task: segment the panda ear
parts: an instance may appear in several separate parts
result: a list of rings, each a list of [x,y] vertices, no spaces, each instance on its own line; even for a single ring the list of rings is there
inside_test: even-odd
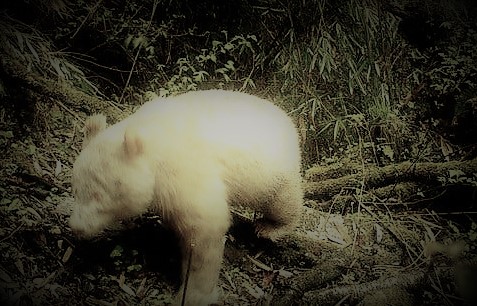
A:
[[[137,130],[131,127],[128,127],[125,132],[124,136],[123,147],[125,154],[129,159],[133,159],[137,157],[143,153],[144,149],[144,145],[143,140]]]
[[[83,143],[83,148],[87,146],[90,141],[101,131],[105,129],[107,127],[106,118],[104,115],[100,114],[96,114],[89,117],[85,120],[84,134]]]

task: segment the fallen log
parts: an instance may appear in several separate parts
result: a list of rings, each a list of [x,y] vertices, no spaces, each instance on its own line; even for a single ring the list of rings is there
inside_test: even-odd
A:
[[[320,167],[315,167],[309,170],[307,175],[308,181],[304,183],[305,196],[310,199],[326,201],[331,199],[336,195],[340,194],[343,189],[349,188],[356,189],[356,188],[363,189],[382,188],[388,186],[394,186],[400,183],[407,182],[417,184],[424,184],[430,186],[441,186],[454,174],[471,179],[477,175],[477,159],[465,161],[453,161],[438,163],[433,163],[429,162],[419,163],[404,162],[399,164],[394,164],[382,167],[378,167],[371,165],[362,166],[358,172],[339,177],[317,181],[316,178],[324,176],[316,174],[320,172]],[[385,196],[381,190],[381,197]],[[357,171],[355,166],[353,171]],[[326,170],[321,171],[326,173]],[[464,184],[464,181],[459,182]],[[389,189],[394,191],[394,188]]]

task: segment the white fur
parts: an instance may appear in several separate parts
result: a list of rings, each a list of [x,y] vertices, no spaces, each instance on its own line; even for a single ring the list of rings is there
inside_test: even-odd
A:
[[[185,271],[187,254],[192,254],[191,265],[186,301],[187,305],[207,305],[213,298],[223,252],[223,237],[230,225],[229,205],[246,205],[264,214],[264,219],[257,222],[258,235],[272,239],[278,238],[295,225],[300,215],[302,202],[300,167],[300,153],[297,132],[291,119],[279,108],[270,102],[244,93],[217,90],[193,92],[165,99],[158,98],[145,104],[137,112],[126,119],[104,130],[105,118],[98,115],[87,121],[85,140],[86,145],[74,165],[72,186],[77,202],[69,223],[74,231],[85,236],[93,236],[116,220],[141,214],[149,209],[157,212],[171,228],[175,229],[179,235],[184,256],[183,270]],[[177,297],[179,302],[184,285]]]

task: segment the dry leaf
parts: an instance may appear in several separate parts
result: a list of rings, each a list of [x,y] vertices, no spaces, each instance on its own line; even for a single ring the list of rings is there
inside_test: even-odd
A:
[[[124,284],[120,286],[121,289],[127,293],[132,296],[136,296],[134,292],[128,285]]]
[[[264,288],[268,288],[273,282],[274,279],[276,278],[277,274],[276,272],[265,272],[262,280],[262,284]]]
[[[270,267],[256,259],[251,257],[252,256],[247,255],[248,259],[256,266],[266,271],[272,271],[272,269]]]
[[[64,254],[62,258],[62,262],[65,263],[67,262],[72,254],[73,250],[71,247],[68,247]]]
[[[251,287],[251,286],[247,284],[243,285],[246,287],[248,293],[254,297],[254,298],[259,299],[263,297],[264,295],[264,293],[262,289],[257,286]]]
[[[285,278],[289,278],[293,276],[293,273],[282,269],[281,269],[277,270],[277,271],[279,275],[280,276]]]
[[[25,275],[23,264],[21,260],[19,259],[15,261],[15,265],[19,271],[22,275]]]
[[[38,175],[43,176],[44,172],[42,168],[39,164],[37,160],[35,159],[33,162],[33,164],[34,168]]]
[[[38,213],[38,212],[31,207],[27,207],[24,209],[37,218],[37,220],[41,220],[42,218]]]
[[[436,238],[432,230],[428,225],[424,223],[425,224],[423,224],[430,241],[436,241]]]
[[[0,277],[3,281],[8,283],[12,282],[12,280],[10,276],[2,269],[0,269]]]
[[[350,240],[351,240],[346,227],[344,224],[344,221],[342,217],[343,216],[337,215],[333,216],[330,216],[326,224],[326,236],[330,241],[343,245],[348,245]]]
[[[57,176],[61,173],[62,169],[62,165],[60,161],[58,160],[56,160],[55,173],[54,171],[55,175],[56,176]]]
[[[453,153],[453,149],[449,143],[450,142],[446,141],[443,137],[440,137],[440,143],[441,151],[446,160],[449,161],[449,156]]]
[[[382,228],[379,224],[375,223],[374,226],[375,226],[376,234],[376,240],[379,244],[382,240],[383,236],[383,232]]]
[[[132,296],[136,296],[136,295],[133,290],[129,286],[125,284],[125,278],[124,273],[122,273],[119,278],[118,283],[121,289],[125,292]]]
[[[137,296],[142,299],[144,297],[146,289],[145,290],[145,286],[147,278],[145,277],[141,282],[139,286],[136,291],[136,296]]]

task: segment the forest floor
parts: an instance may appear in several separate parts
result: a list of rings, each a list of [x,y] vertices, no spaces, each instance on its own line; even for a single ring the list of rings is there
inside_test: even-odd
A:
[[[227,235],[225,256],[219,282],[223,305],[357,305],[463,305],[477,302],[477,263],[476,256],[477,224],[475,220],[475,172],[457,192],[469,195],[466,203],[459,203],[457,198],[443,196],[403,203],[399,195],[371,201],[365,185],[348,191],[345,183],[337,192],[344,197],[321,197],[322,193],[335,192],[331,189],[321,190],[329,184],[335,186],[340,178],[347,178],[340,170],[359,174],[372,166],[364,164],[362,171],[344,158],[329,165],[320,165],[306,171],[306,193],[305,210],[301,224],[293,234],[276,244],[257,239],[252,231],[253,213],[238,210],[234,212],[235,224]],[[2,105],[0,111],[1,168],[0,237],[0,305],[158,305],[170,303],[179,283],[180,254],[174,236],[161,226],[158,216],[148,215],[127,225],[127,229],[115,230],[91,241],[80,241],[73,237],[67,222],[73,202],[70,187],[71,166],[80,149],[82,112],[52,99],[36,106],[38,112],[29,117],[10,106]],[[454,175],[465,175],[461,170],[454,170]],[[347,180],[355,180],[360,177],[352,176]]]

